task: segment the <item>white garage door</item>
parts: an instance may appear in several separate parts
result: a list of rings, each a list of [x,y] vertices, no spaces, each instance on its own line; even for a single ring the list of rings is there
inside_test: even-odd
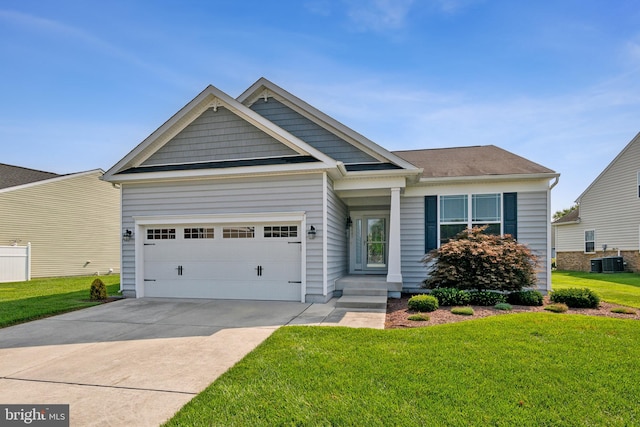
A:
[[[301,240],[299,224],[253,224],[225,225],[208,225],[152,226],[145,229],[144,254],[144,295],[151,297],[207,298],[301,301]]]

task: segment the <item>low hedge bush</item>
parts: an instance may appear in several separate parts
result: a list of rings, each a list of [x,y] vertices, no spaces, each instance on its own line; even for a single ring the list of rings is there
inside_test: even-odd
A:
[[[567,288],[565,289],[561,289],[554,291],[550,294],[550,300],[555,303],[563,303],[572,308],[598,308],[600,301],[600,299],[596,293],[587,288]]]
[[[472,305],[489,306],[493,306],[497,304],[506,302],[506,298],[503,294],[495,292],[489,291],[477,291],[470,293],[470,302]]]
[[[436,297],[429,295],[415,295],[410,298],[408,302],[408,308],[415,311],[422,312],[430,312],[434,311],[439,308],[438,301]]]
[[[419,314],[415,314],[408,316],[408,320],[417,321],[429,321],[430,319],[431,318],[427,315],[423,313],[417,313]]]
[[[469,291],[453,288],[437,288],[431,291],[431,295],[437,298],[440,306],[451,306],[462,305],[460,306],[469,305],[471,297]]]
[[[556,304],[551,304],[544,307],[544,310],[550,311],[556,313],[563,313],[567,311],[568,310],[568,306],[566,304],[562,303],[554,303]]]
[[[511,304],[505,303],[499,303],[494,306],[495,309],[505,311],[511,311],[512,309],[512,308]]]
[[[514,305],[535,306],[543,306],[543,294],[536,290],[524,290],[520,291],[509,293],[507,297],[507,302]]]
[[[465,315],[470,316],[474,314],[474,310],[470,307],[455,307],[451,309],[451,313],[458,315]]]
[[[100,278],[96,278],[92,283],[90,287],[90,301],[97,301],[106,300],[108,296],[107,293],[106,286]]]

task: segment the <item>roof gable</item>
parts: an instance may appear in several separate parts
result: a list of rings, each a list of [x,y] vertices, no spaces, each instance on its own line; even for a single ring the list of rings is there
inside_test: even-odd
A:
[[[420,150],[394,151],[395,154],[423,169],[422,178],[449,178],[512,175],[523,175],[556,174],[554,171],[517,155],[493,145],[477,146]]]
[[[174,164],[182,162],[190,163],[194,160],[200,163],[220,160],[225,161],[230,159],[230,153],[222,158],[211,159],[223,151],[211,146],[203,151],[207,153],[204,159],[199,157],[196,153],[182,153],[176,158],[171,156],[177,152],[185,148],[180,136],[183,131],[190,132],[199,126],[198,120],[203,121],[205,117],[218,112],[234,120],[238,118],[245,122],[245,130],[251,127],[255,135],[259,135],[262,140],[273,146],[276,142],[285,146],[280,152],[304,157],[311,156],[328,167],[335,167],[338,162],[259,115],[218,89],[210,85],[136,147],[114,166],[105,173],[104,179],[108,181],[118,181],[115,175],[146,166],[157,166],[163,164]],[[216,144],[215,138],[209,138],[209,145]],[[206,142],[207,137],[201,135]],[[202,173],[207,168],[201,168]],[[211,168],[216,171],[221,168]],[[204,130],[203,134],[208,132]]]
[[[60,176],[60,175],[54,173],[36,170],[23,167],[4,164],[0,163],[0,189],[3,189],[27,184],[54,178]]]
[[[636,148],[640,147],[640,131],[607,166],[594,180],[576,200],[578,203],[598,182],[602,180],[605,175],[626,157],[626,154]],[[640,163],[638,167],[640,171]]]
[[[314,124],[325,132],[325,138],[328,133],[333,135],[338,139],[354,147],[364,155],[373,159],[372,163],[390,163],[400,168],[418,173],[418,169],[414,165],[395,155],[362,135],[351,129],[280,87],[262,77],[236,99],[246,106],[252,107],[257,103],[267,101],[273,98],[295,112],[301,117]],[[280,122],[284,126],[291,126],[292,132],[294,127],[288,124]]]

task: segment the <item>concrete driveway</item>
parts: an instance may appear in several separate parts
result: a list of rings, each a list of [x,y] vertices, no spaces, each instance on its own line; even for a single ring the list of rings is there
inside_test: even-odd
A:
[[[156,426],[167,420],[180,408],[281,326],[289,324],[338,325],[383,328],[384,313],[353,312],[334,308],[335,301],[324,304],[307,304],[290,302],[151,299],[128,299],[11,327],[0,329],[0,404],[69,404],[71,426]]]

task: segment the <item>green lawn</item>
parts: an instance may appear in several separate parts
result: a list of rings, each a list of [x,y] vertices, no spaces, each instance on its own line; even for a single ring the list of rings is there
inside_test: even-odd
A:
[[[559,289],[575,287],[582,288],[589,288],[597,293],[603,301],[631,307],[640,308],[640,274],[632,273],[614,273],[610,274],[567,271],[554,271],[552,274],[552,289]]]
[[[406,426],[621,426],[640,425],[640,338],[639,321],[548,313],[527,313],[498,316],[452,324],[404,330],[380,330],[331,327],[283,327],[179,411],[167,426],[270,426],[275,425]]]
[[[91,306],[98,303],[88,301],[91,283],[98,276],[87,276],[85,277],[74,277],[35,279],[25,282],[0,283],[0,327],[5,327],[11,325]],[[107,286],[108,295],[116,295],[119,290],[119,275],[99,276]]]

